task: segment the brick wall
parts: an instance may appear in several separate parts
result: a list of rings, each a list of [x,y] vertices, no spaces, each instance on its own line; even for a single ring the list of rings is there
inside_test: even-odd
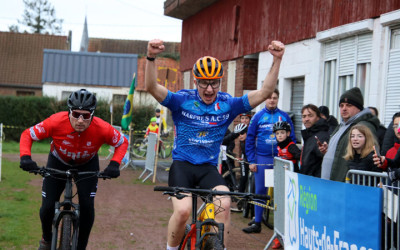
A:
[[[157,79],[158,83],[163,85],[167,87],[170,91],[175,92],[183,88],[182,83],[182,79],[181,73],[179,70],[179,62],[169,58],[156,58],[157,75]],[[137,86],[136,87],[136,91],[145,91],[144,75],[146,62],[146,57],[138,58]]]

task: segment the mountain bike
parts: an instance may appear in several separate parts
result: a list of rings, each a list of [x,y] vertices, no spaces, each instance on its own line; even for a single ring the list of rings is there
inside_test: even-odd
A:
[[[153,191],[162,191],[167,195],[173,196],[179,199],[187,197],[192,197],[192,221],[190,225],[186,225],[185,234],[178,249],[184,249],[186,248],[192,250],[204,250],[209,249],[220,250],[224,250],[224,224],[215,221],[215,215],[222,210],[221,209],[213,198],[216,196],[233,196],[247,200],[267,200],[270,198],[265,195],[259,195],[252,193],[245,193],[221,191],[204,189],[198,189],[178,187],[155,186]],[[203,198],[203,203],[197,211],[197,197]]]
[[[146,157],[147,151],[147,147],[148,143],[147,138],[141,139],[143,138],[139,138],[134,141],[134,142],[132,146],[132,151],[131,153],[137,157],[142,158]],[[168,142],[164,141],[160,139],[159,152],[159,157],[163,159],[167,158],[171,156],[172,150],[172,144]]]
[[[225,180],[230,191],[238,191],[239,187],[239,184],[236,175],[236,173],[241,172],[241,168],[239,167],[235,167],[232,161],[228,159],[226,159],[225,161],[224,159],[225,164],[222,165],[226,167],[223,167],[225,171],[223,171],[222,176]]]
[[[57,201],[55,204],[55,214],[53,220],[51,249],[53,250],[57,249],[66,250],[73,250],[77,249],[79,226],[80,206],[72,201],[73,197],[78,193],[73,194],[73,182],[76,185],[78,176],[83,177],[79,181],[89,178],[94,177],[106,179],[112,178],[104,175],[103,172],[96,171],[78,172],[77,169],[71,169],[66,171],[50,168],[41,167],[41,169],[30,171],[30,173],[38,174],[44,177],[49,177],[59,179],[66,180],[64,195],[64,201]]]

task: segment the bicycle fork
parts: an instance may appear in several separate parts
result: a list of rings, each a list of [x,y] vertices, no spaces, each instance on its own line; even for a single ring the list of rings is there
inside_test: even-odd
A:
[[[205,241],[203,240],[210,235],[217,235],[221,242],[224,242],[224,225],[223,223],[219,223],[215,221],[215,205],[211,202],[212,203],[207,202],[204,209],[203,210],[200,215],[199,219],[196,223],[196,239],[199,239],[196,243],[196,249],[201,249],[202,245]],[[216,227],[217,229],[217,233],[211,232],[211,227]]]

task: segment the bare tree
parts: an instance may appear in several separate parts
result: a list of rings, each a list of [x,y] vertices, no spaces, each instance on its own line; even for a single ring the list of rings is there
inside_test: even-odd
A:
[[[62,24],[63,20],[55,18],[55,10],[49,1],[45,0],[23,0],[25,7],[24,13],[21,20],[17,20],[19,24],[26,26],[30,30],[24,30],[24,32],[32,33],[49,34],[60,34],[62,31]],[[19,25],[13,25],[9,26],[9,32],[19,32]]]

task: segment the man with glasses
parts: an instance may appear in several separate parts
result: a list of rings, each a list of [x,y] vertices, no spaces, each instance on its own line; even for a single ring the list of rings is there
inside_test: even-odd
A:
[[[238,114],[250,111],[264,101],[272,94],[276,86],[280,66],[285,46],[279,41],[273,41],[268,48],[273,57],[273,63],[270,70],[265,79],[261,89],[253,91],[241,97],[233,97],[226,93],[220,92],[221,80],[224,74],[223,67],[219,60],[210,56],[205,56],[197,60],[193,67],[194,85],[196,89],[186,90],[181,90],[176,93],[172,93],[162,85],[157,84],[155,57],[165,49],[162,40],[155,39],[148,43],[147,54],[147,61],[145,73],[145,82],[147,91],[159,102],[170,109],[175,126],[175,142],[172,155],[173,161],[170,169],[168,182],[169,186],[177,186],[193,188],[198,187],[206,189],[213,189],[225,191],[229,190],[222,177],[218,172],[216,167],[221,143],[228,127]],[[186,221],[191,213],[191,198],[187,197],[180,200],[172,197],[173,213],[168,224],[168,240],[167,249],[177,249],[184,234]],[[216,214],[216,221],[225,224],[225,242],[227,242],[227,236],[229,232],[230,214],[230,197],[224,197],[217,202],[223,212]]]
[[[99,171],[99,159],[97,153],[100,147],[105,143],[115,147],[114,155],[109,164],[104,170],[104,174],[114,178],[120,175],[119,165],[127,150],[128,143],[124,136],[116,130],[108,123],[97,117],[93,116],[97,104],[96,97],[90,92],[85,89],[81,89],[72,93],[68,99],[68,103],[69,111],[59,112],[23,132],[20,139],[20,167],[26,171],[38,170],[37,163],[31,159],[31,147],[33,142],[47,138],[52,138],[50,152],[48,158],[47,167],[65,171],[69,169],[76,169],[79,171]],[[40,216],[42,224],[42,239],[40,243],[39,249],[50,249],[52,234],[52,220],[54,216],[55,202],[59,200],[61,194],[65,187],[65,180],[48,177],[43,178],[42,193],[42,205],[40,209]],[[94,220],[94,198],[96,193],[98,178],[94,177],[86,178],[81,181],[76,182],[79,199],[80,209],[80,223],[77,249],[85,249]]]

